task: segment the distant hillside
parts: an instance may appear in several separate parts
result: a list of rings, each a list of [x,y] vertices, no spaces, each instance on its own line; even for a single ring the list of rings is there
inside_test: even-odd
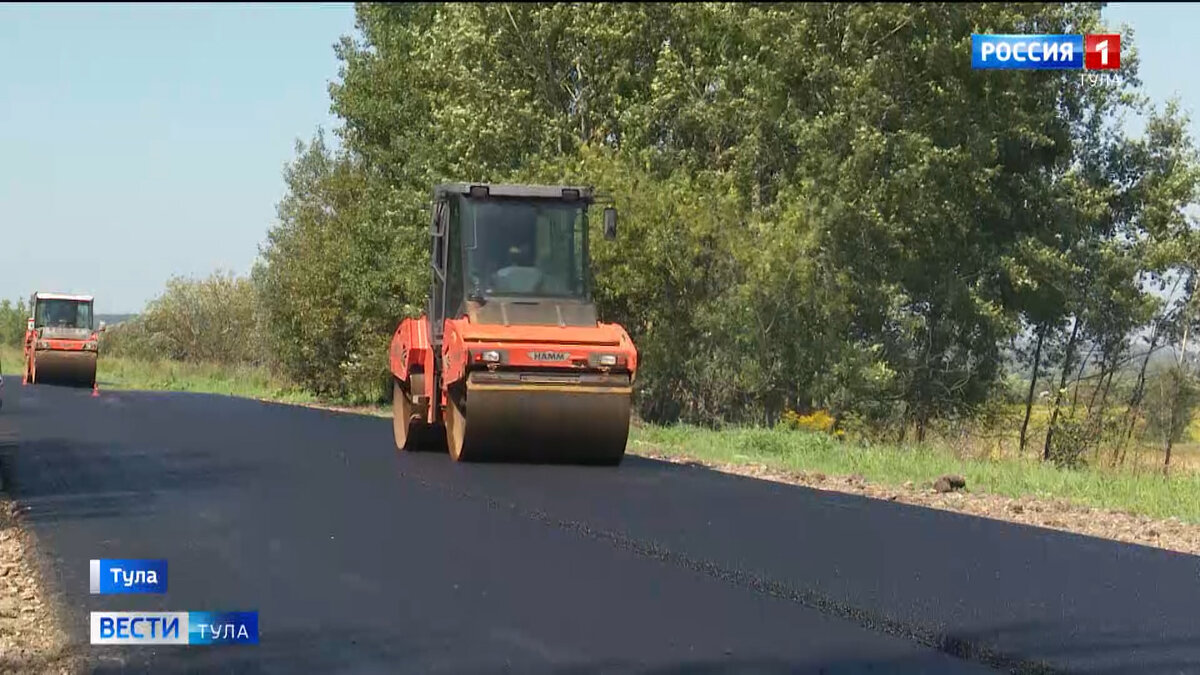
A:
[[[1160,345],[1150,359],[1148,366],[1148,372],[1156,372],[1160,369],[1169,367],[1174,364],[1177,357],[1174,349]],[[1005,361],[1008,371],[1021,380],[1028,381],[1032,371],[1031,366],[1008,353]],[[1126,359],[1119,371],[1128,374],[1140,371],[1146,347],[1144,343],[1138,346]],[[1061,367],[1061,362],[1055,362],[1048,365],[1044,364],[1040,371],[1040,377],[1045,377],[1046,373],[1059,374]],[[1092,375],[1098,372],[1098,366],[1094,354],[1083,374]],[[1075,367],[1079,366],[1077,353]]]
[[[131,319],[138,315],[130,312],[129,314],[96,314],[95,317],[97,323],[103,321],[108,326],[115,325]]]

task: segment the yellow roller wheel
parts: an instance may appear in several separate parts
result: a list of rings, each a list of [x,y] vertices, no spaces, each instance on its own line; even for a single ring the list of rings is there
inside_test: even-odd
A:
[[[427,404],[414,404],[411,397],[412,389],[422,391],[424,382],[422,374],[414,374],[408,383],[402,383],[398,380],[394,380],[393,405],[393,427],[396,446],[398,450],[413,452],[434,449],[441,445],[441,438],[435,427],[426,422]]]
[[[466,416],[455,396],[449,395],[445,412],[446,441],[451,458],[455,461],[465,461],[463,451],[466,429]]]
[[[399,380],[395,380],[393,396],[393,425],[395,444],[398,450],[406,450],[412,438],[410,431],[413,424],[413,418],[415,414],[415,408],[412,404],[408,393],[400,384]]]

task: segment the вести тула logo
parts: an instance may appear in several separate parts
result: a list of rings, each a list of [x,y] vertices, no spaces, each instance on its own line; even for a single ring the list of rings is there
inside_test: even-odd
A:
[[[93,645],[116,644],[139,645],[184,644],[191,645],[258,644],[259,639],[258,618],[256,610],[233,612],[92,612],[90,618],[90,641]]]

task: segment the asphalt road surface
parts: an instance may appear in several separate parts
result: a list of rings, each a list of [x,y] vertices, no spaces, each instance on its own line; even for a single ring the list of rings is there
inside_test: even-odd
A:
[[[261,672],[645,672],[934,672],[1048,671],[1168,673],[1200,672],[1200,558],[904,505],[781,485],[631,457],[616,468],[452,464],[445,455],[395,453],[388,420],[205,395],[90,391],[20,384],[9,379],[2,416],[19,431],[19,444],[0,447],[0,471],[39,542],[42,570],[65,609],[69,627],[98,670]],[[88,643],[88,611],[259,611],[261,644],[254,646],[91,647]],[[92,558],[167,558],[170,592],[161,596],[89,596],[88,560]]]

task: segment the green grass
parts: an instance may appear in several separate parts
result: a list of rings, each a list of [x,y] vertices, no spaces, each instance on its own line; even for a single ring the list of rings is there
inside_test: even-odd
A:
[[[859,475],[870,481],[897,487],[910,480],[917,484],[930,482],[945,474],[960,474],[966,478],[969,491],[1016,497],[1060,498],[1079,504],[1161,518],[1176,517],[1187,522],[1200,523],[1200,474],[1183,472],[1164,478],[1160,473],[1149,471],[1089,469],[1061,470],[1034,460],[1005,459],[997,460],[962,459],[943,449],[931,447],[881,445],[866,447],[840,442],[820,433],[763,429],[741,429],[714,431],[683,426],[669,427],[642,426],[631,430],[631,448],[651,450],[703,460],[733,464],[756,463],[788,471],[821,472],[830,475]]]
[[[268,399],[288,403],[318,403],[317,398],[264,368],[244,366],[230,366],[211,364],[193,364],[167,360],[146,361],[112,357],[101,354],[98,363],[97,383],[101,389],[130,390],[162,390],[220,394],[252,398]],[[0,348],[0,363],[5,373],[19,377],[22,366],[21,349],[5,346]]]
[[[100,357],[97,376],[101,389],[164,390],[219,394],[243,397],[269,399],[289,403],[316,403],[317,398],[263,368],[244,366],[233,367],[208,364],[191,364],[162,360],[150,362],[119,358]]]
[[[0,345],[0,373],[9,376],[15,376],[19,379],[23,365],[23,356],[20,348],[7,345]]]

